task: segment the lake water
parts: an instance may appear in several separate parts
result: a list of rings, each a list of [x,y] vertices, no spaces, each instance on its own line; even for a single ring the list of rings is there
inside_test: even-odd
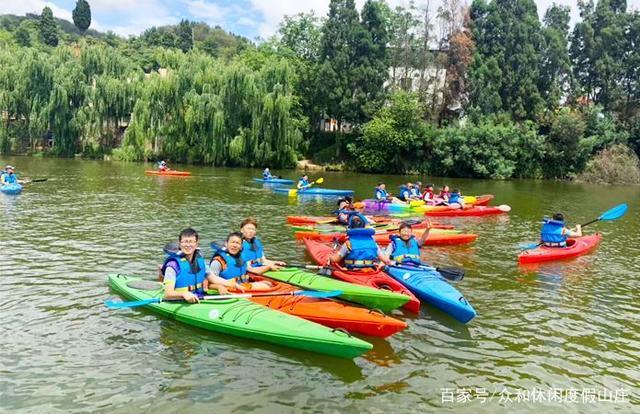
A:
[[[155,412],[367,412],[380,413],[448,411],[482,413],[507,412],[636,412],[640,403],[640,308],[638,298],[640,274],[640,187],[604,186],[544,181],[494,181],[370,175],[347,173],[323,173],[325,188],[355,189],[357,199],[369,198],[377,181],[385,181],[391,191],[408,179],[460,187],[467,194],[496,194],[495,204],[509,204],[514,210],[507,216],[443,220],[480,236],[472,246],[428,248],[425,254],[434,264],[465,267],[467,275],[457,286],[479,313],[467,326],[424,305],[419,315],[393,313],[409,323],[408,329],[386,340],[365,338],[374,344],[374,350],[351,361],[230,337],[189,327],[140,309],[115,311],[105,308],[103,301],[117,296],[107,288],[107,273],[121,272],[153,279],[163,258],[162,245],[175,239],[182,228],[190,226],[199,231],[205,247],[213,240],[222,240],[248,214],[257,217],[268,257],[300,263],[311,262],[284,222],[287,215],[326,215],[335,208],[335,199],[293,198],[276,194],[251,180],[260,170],[173,166],[193,172],[193,178],[145,177],[146,164],[14,157],[3,157],[26,176],[50,178],[45,182],[28,184],[20,196],[0,195],[0,273],[4,288],[0,292],[0,320],[3,331],[0,347],[0,412]],[[602,232],[603,242],[595,252],[571,261],[524,268],[516,264],[519,243],[536,241],[542,215],[562,210],[571,224],[588,222],[622,201],[629,204],[629,212],[621,220],[591,224],[584,232]],[[295,171],[282,171],[285,178],[296,178]]]

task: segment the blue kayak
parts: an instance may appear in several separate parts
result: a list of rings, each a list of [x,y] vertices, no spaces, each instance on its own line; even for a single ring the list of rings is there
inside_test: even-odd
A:
[[[384,271],[396,280],[404,285],[417,297],[422,301],[426,302],[450,315],[460,322],[466,323],[475,317],[477,313],[460,292],[443,278],[435,268],[427,266],[396,265],[398,266],[386,266]]]
[[[253,181],[265,184],[280,184],[287,185],[294,184],[294,180],[276,178],[268,179],[256,178],[252,178]]]
[[[325,195],[348,196],[353,195],[354,191],[350,190],[328,189],[326,188],[312,187],[305,190],[301,190],[297,191],[297,195]],[[279,193],[284,193],[288,194],[291,189],[287,188],[274,188],[273,191]]]
[[[13,183],[11,184],[7,184],[0,187],[0,191],[3,193],[13,195],[21,193],[23,187],[21,184],[17,183]]]

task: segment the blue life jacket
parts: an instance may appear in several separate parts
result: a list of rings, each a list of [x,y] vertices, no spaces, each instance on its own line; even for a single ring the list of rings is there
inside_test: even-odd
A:
[[[420,192],[417,186],[412,186],[410,190],[410,195],[413,196],[420,197]]]
[[[544,218],[543,221],[543,225],[541,231],[541,240],[544,245],[552,247],[562,247],[566,246],[567,235],[562,233],[565,226],[565,222]]]
[[[15,174],[10,174],[5,172],[1,175],[4,177],[4,183],[8,184],[12,184],[17,183],[17,178]]]
[[[381,190],[383,189],[376,188],[375,191],[374,196],[376,200],[381,201],[386,201],[388,196],[388,194],[386,190]]]
[[[260,240],[255,236],[251,242],[247,240],[243,240],[242,246],[241,257],[244,262],[251,266],[259,266],[263,264],[262,259],[264,256],[264,251],[263,246]]]
[[[309,184],[308,180],[300,179],[298,183],[297,188],[302,189],[306,189],[309,185]]]
[[[176,253],[170,253],[167,258],[166,258],[161,270],[163,274],[170,262],[174,262],[178,264],[179,268],[174,288],[177,292],[184,291],[195,292],[200,293],[204,293],[203,288],[203,282],[206,277],[206,266],[203,258],[196,251],[195,263],[191,264],[180,250]]]
[[[263,174],[263,179],[271,179],[272,177],[271,173],[266,171],[264,171]]]
[[[400,188],[398,198],[403,201],[409,201],[410,191],[405,185],[401,185]]]
[[[228,280],[236,278],[240,278],[242,281],[242,276],[246,275],[247,267],[247,262],[244,261],[242,257],[242,252],[236,257],[229,254],[225,248],[220,248],[215,251],[210,263],[216,260],[222,265],[222,270],[220,274],[221,277]]]
[[[355,229],[349,229],[347,232],[348,239],[347,244],[348,252],[344,259],[344,263],[347,268],[359,268],[375,266],[378,256],[378,246],[373,237],[375,230],[370,228],[359,228]]]
[[[463,203],[463,200],[460,194],[461,193],[451,193],[448,200],[448,203],[459,203],[459,204]]]
[[[398,235],[390,236],[393,246],[393,250],[391,254],[391,259],[401,263],[410,263],[421,264],[420,255],[420,248],[414,235],[406,242]]]

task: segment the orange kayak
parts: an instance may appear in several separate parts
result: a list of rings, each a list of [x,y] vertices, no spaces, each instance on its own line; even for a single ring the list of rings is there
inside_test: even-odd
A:
[[[146,170],[145,173],[147,175],[169,176],[191,176],[191,172],[185,171],[170,170],[166,171],[152,170]]]
[[[430,233],[424,245],[436,246],[434,245],[454,245],[471,243],[477,239],[478,235],[474,234],[454,233]],[[295,233],[295,239],[308,239],[323,242],[343,242],[347,237],[345,233],[323,233],[299,231]],[[387,246],[390,242],[390,236],[398,232],[386,232],[373,235],[374,239],[379,246]],[[418,239],[424,230],[420,229],[416,229],[414,233]]]
[[[301,296],[273,296],[271,297],[258,297],[250,298],[251,301],[288,314],[296,316],[333,328],[341,328],[351,332],[372,336],[387,337],[407,328],[407,324],[403,321],[388,316],[381,312],[345,304],[327,299],[318,299]],[[254,293],[273,292],[288,292],[300,290],[300,288],[281,282],[257,275],[250,275],[254,281],[266,280],[273,284],[272,288],[265,290],[255,290]],[[252,293],[248,289],[245,293]]]

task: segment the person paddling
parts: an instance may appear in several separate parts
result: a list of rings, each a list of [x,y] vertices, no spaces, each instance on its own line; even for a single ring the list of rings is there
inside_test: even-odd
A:
[[[385,255],[377,244],[374,239],[375,230],[371,228],[365,228],[365,221],[359,216],[354,216],[350,218],[349,228],[347,231],[347,239],[342,245],[339,250],[329,257],[327,264],[335,263],[338,264],[343,261],[345,267],[349,269],[354,269],[372,267],[376,267],[379,262],[387,264],[392,264],[387,255]]]
[[[399,234],[390,236],[391,242],[384,253],[394,262],[404,264],[422,264],[420,257],[420,248],[423,247],[426,240],[430,232],[431,226],[429,222],[419,240],[415,238],[411,225],[403,221],[399,226]]]
[[[169,169],[166,162],[163,160],[158,163],[158,171],[162,172],[167,171],[169,171]]]
[[[550,220],[547,216],[544,218],[540,236],[541,240],[541,244],[547,247],[566,247],[567,238],[573,237],[582,237],[581,225],[579,223],[574,229],[570,229],[565,226],[564,214],[560,213],[555,213]]]
[[[228,282],[221,278],[211,275],[208,271],[204,261],[199,251],[199,237],[197,232],[189,227],[180,232],[178,240],[179,244],[179,251],[174,254],[170,254],[160,269],[164,286],[164,299],[182,299],[190,303],[200,302],[198,296],[204,294],[206,282],[209,278],[209,282],[230,287],[235,286],[235,282]]]
[[[299,180],[296,187],[298,191],[305,190],[311,187],[313,184],[308,181],[308,177],[305,173]]]
[[[263,174],[263,179],[265,180],[269,180],[274,178],[271,173],[268,167],[264,169]]]
[[[243,261],[247,263],[247,270],[253,273],[260,274],[270,270],[280,270],[287,263],[280,261],[273,261],[266,258],[262,242],[256,237],[258,225],[256,220],[252,217],[248,217],[241,222],[240,227],[241,233],[243,238],[241,256]]]
[[[241,290],[267,290],[273,286],[269,281],[261,281],[255,282],[247,275],[248,267],[247,263],[242,257],[243,238],[242,233],[236,232],[232,232],[228,236],[224,247],[214,247],[215,251],[209,265],[209,271],[211,276],[209,278],[209,288],[217,289],[222,294],[228,293],[227,288],[232,287]]]
[[[383,183],[378,183],[378,184],[375,188],[374,195],[375,199],[379,202],[385,202],[402,203],[402,201],[386,192],[386,185]]]
[[[15,184],[20,183],[22,184],[26,182],[26,181],[18,179],[14,172],[14,167],[11,165],[7,165],[4,170],[0,176],[0,185]]]

